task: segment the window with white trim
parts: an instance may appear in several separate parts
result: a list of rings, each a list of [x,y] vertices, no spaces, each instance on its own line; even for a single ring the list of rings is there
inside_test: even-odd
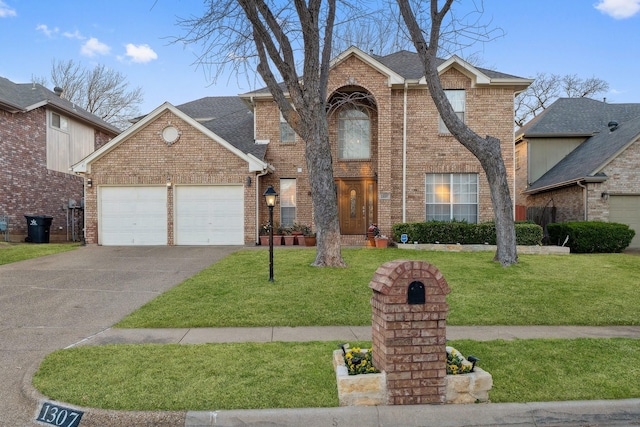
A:
[[[280,139],[281,143],[295,143],[295,132],[293,129],[285,119],[280,111]]]
[[[51,126],[57,129],[64,130],[62,131],[67,131],[68,129],[68,121],[66,117],[62,116],[61,115],[54,112],[51,112]]]
[[[366,109],[362,107],[345,107],[338,114],[338,157],[342,160],[370,159],[370,118]]]
[[[444,90],[445,94],[458,118],[465,123],[466,99],[466,94],[465,90]],[[438,132],[441,134],[451,134],[440,116],[439,118],[439,125]]]
[[[280,222],[283,227],[289,227],[294,225],[296,216],[296,179],[284,179],[280,179]]]
[[[468,223],[478,223],[478,175],[474,173],[455,174],[446,173],[444,174],[426,174],[426,221],[465,221]]]

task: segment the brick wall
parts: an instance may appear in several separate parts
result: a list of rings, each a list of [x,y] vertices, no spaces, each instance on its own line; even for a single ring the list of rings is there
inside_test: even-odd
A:
[[[0,109],[0,173],[2,177],[0,181],[0,215],[8,214],[10,218],[9,228],[12,241],[23,241],[27,233],[27,225],[24,214],[53,216],[50,234],[51,241],[66,240],[67,232],[67,213],[64,207],[70,199],[74,199],[79,203],[83,195],[82,178],[73,175],[47,170],[46,145],[46,109],[42,107],[25,113],[11,114]]]
[[[375,102],[375,111],[371,112],[372,128],[372,156],[370,160],[340,161],[337,155],[337,118],[335,114],[328,118],[334,171],[334,177],[375,177],[377,181],[377,193],[391,195],[388,199],[378,197],[377,213],[379,227],[388,234],[392,225],[402,221],[402,162],[404,91],[390,88],[386,77],[356,57],[350,57],[331,70],[328,91],[329,95],[346,88],[356,88],[370,95]],[[494,219],[486,177],[477,159],[451,136],[438,134],[438,114],[428,91],[423,86],[409,88],[408,95],[406,221],[425,221],[425,173],[477,173],[479,177],[479,222]],[[513,87],[483,88],[471,87],[471,80],[455,69],[450,69],[441,78],[444,89],[466,89],[466,123],[480,135],[491,135],[499,138],[512,194],[514,194]],[[265,160],[276,166],[276,174],[263,178],[264,189],[271,183],[277,191],[279,178],[297,178],[298,222],[307,223],[311,221],[311,200],[304,157],[304,143],[298,136],[295,145],[279,143],[279,115],[277,107],[272,101],[257,102],[255,110],[257,139],[270,139]],[[267,220],[266,208],[261,208],[261,223]],[[302,165],[302,172],[297,172],[298,165]]]
[[[173,245],[173,189],[177,186],[187,184],[242,184],[244,189],[245,208],[244,217],[245,243],[255,242],[256,229],[255,216],[256,189],[245,185],[247,176],[254,175],[248,172],[247,162],[168,111],[166,111],[122,142],[114,149],[92,163],[90,171],[85,178],[92,178],[92,187],[87,188],[85,204],[86,236],[87,243],[95,244],[99,242],[97,199],[100,186],[165,185],[169,176],[174,187],[168,188],[168,242]],[[170,124],[183,133],[178,140],[169,147],[161,136],[161,131]]]

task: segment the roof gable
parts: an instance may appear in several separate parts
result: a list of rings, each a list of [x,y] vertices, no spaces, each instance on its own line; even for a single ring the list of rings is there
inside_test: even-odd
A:
[[[619,125],[614,131],[606,130],[598,133],[584,142],[541,177],[527,189],[525,193],[534,193],[585,180],[605,181],[607,177],[601,173],[604,167],[623,152],[629,146],[640,139],[640,116]]]
[[[263,171],[269,166],[253,154],[245,152],[232,144],[210,129],[204,124],[200,122],[178,108],[167,102],[165,102],[125,131],[105,145],[91,154],[81,161],[71,167],[71,170],[76,173],[90,172],[91,164],[114,149],[123,142],[143,128],[149,123],[155,120],[165,111],[169,111],[194,128],[207,136],[248,163],[248,167],[249,171]],[[192,105],[185,107],[186,104],[182,106],[187,110],[191,108],[197,108]]]
[[[354,55],[387,77],[389,86],[396,85],[403,85],[408,81],[421,84],[426,84],[424,69],[420,59],[417,53],[404,50],[383,56],[368,54],[353,46],[341,53],[331,61],[330,67],[333,68]],[[446,60],[437,58],[439,75],[454,67],[470,78],[474,85],[508,85],[516,87],[518,92],[524,90],[532,83],[534,79],[527,79],[487,69],[476,67],[455,55]],[[270,91],[266,88],[262,88],[255,91],[240,95],[244,98],[250,98],[254,96],[271,97]],[[286,92],[285,86],[281,84],[282,89]]]
[[[27,112],[45,106],[50,106],[90,125],[95,128],[101,129],[110,134],[116,135],[120,133],[120,129],[101,119],[95,115],[62,98],[52,91],[37,83],[19,84],[14,83],[5,78],[0,77],[0,107],[12,113]]]

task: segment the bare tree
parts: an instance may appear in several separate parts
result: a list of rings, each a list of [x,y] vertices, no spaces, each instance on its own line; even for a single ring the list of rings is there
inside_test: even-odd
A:
[[[426,81],[432,98],[443,121],[453,136],[477,158],[486,174],[490,186],[491,198],[495,216],[497,239],[497,249],[494,259],[504,266],[508,266],[517,263],[516,241],[512,200],[510,194],[505,164],[502,156],[500,142],[497,138],[491,136],[481,137],[474,132],[456,115],[443,90],[437,70],[437,57],[440,43],[450,35],[459,36],[458,29],[452,24],[455,20],[445,21],[454,0],[446,0],[439,10],[438,0],[413,3],[409,0],[397,0],[400,11],[424,68]],[[419,9],[424,3],[429,7],[428,11]],[[423,25],[417,20],[424,12]]]
[[[594,77],[583,79],[574,74],[562,76],[555,74],[537,73],[534,82],[524,91],[516,97],[515,114],[515,122],[516,126],[520,127],[543,111],[558,98],[563,96],[571,98],[590,97],[608,91],[609,87],[608,83],[598,78]]]
[[[128,120],[140,114],[139,107],[143,100],[142,88],[138,87],[131,89],[124,75],[103,65],[98,65],[90,69],[84,67],[71,60],[67,61],[58,61],[54,60],[52,64],[51,79],[54,85],[63,89],[62,97],[74,103],[104,120],[123,130],[130,125]]]
[[[208,0],[206,13],[202,17],[183,20],[178,22],[189,31],[180,41],[188,43],[201,43],[205,50],[198,62],[203,65],[214,65],[218,76],[226,65],[231,65],[235,71],[241,71],[248,61],[255,61],[258,73],[266,84],[285,119],[305,143],[305,155],[313,203],[313,212],[318,234],[317,254],[313,266],[345,266],[341,255],[337,200],[334,180],[327,119],[327,92],[331,51],[337,7],[337,0],[295,0],[291,3],[266,0]],[[297,73],[298,58],[300,54],[302,74]]]

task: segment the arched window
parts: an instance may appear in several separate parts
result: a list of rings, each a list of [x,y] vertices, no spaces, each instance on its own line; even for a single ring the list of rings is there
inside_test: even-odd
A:
[[[369,115],[366,109],[361,107],[347,107],[340,110],[338,114],[338,153],[339,159],[349,160],[354,159],[370,159],[370,120]]]

